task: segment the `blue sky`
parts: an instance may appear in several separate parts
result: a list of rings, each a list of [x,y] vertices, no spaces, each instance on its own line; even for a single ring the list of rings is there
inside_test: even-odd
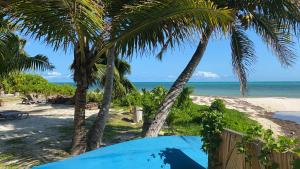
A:
[[[197,37],[193,37],[194,40],[184,43],[175,49],[166,52],[162,61],[157,60],[155,57],[155,53],[150,52],[143,55],[136,54],[130,62],[132,66],[132,73],[128,76],[131,81],[138,82],[173,82],[187,64],[196,48],[198,42]],[[216,38],[210,40],[208,47],[202,60],[191,80],[192,82],[215,81],[238,81],[233,73],[231,65],[231,58],[230,43],[228,39],[224,38]],[[248,34],[255,44],[256,53],[258,57],[255,63],[251,68],[249,74],[249,81],[300,81],[300,58],[298,58],[293,66],[289,68],[283,68],[278,61],[276,57],[259,38],[252,32],[248,32]],[[69,69],[73,59],[72,52],[71,50],[65,52],[61,50],[55,51],[52,50],[51,46],[47,46],[41,42],[27,38],[27,44],[25,49],[30,55],[43,54],[49,57],[50,61],[55,65],[56,69],[51,72],[45,72],[39,73],[50,81],[53,82],[72,82],[72,73]],[[300,56],[300,43],[297,42],[295,46],[297,56]]]

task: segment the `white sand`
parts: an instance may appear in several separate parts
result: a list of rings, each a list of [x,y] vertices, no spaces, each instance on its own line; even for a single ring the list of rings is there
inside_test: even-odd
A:
[[[205,105],[210,105],[211,102],[217,98],[219,98],[225,101],[226,107],[229,108],[235,109],[246,113],[250,116],[250,118],[255,120],[259,122],[265,129],[272,129],[275,134],[277,135],[281,135],[284,133],[280,126],[272,121],[262,116],[268,112],[287,111],[300,111],[300,99],[296,98],[277,98],[273,97],[259,98],[239,98],[219,97],[197,96],[192,96],[194,103]]]
[[[268,111],[270,112],[285,111],[300,111],[300,99],[296,98],[274,98],[270,97],[272,98],[248,98],[242,99],[252,104],[262,107]]]
[[[0,153],[9,151],[17,152],[22,154],[20,157],[29,158],[25,160],[21,159],[17,159],[23,163],[28,160],[31,163],[25,164],[29,166],[34,163],[37,159],[41,162],[46,162],[60,160],[69,154],[62,150],[65,146],[70,144],[72,138],[60,139],[63,135],[59,132],[59,128],[72,125],[74,110],[73,106],[43,104],[37,105],[26,105],[20,104],[20,101],[16,102],[6,102],[4,106],[0,107],[0,111],[9,110],[13,111],[14,110],[23,112],[27,112],[31,115],[26,119],[18,120],[0,121]],[[98,112],[98,110],[87,110],[86,115],[87,117]],[[19,139],[26,144],[16,144],[11,141],[12,140]],[[22,153],[29,153],[29,155],[23,155]],[[12,163],[16,163],[13,160]]]

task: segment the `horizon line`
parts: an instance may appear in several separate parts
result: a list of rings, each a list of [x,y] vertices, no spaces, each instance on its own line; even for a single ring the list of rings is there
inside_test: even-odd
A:
[[[239,83],[239,81],[190,81],[192,82],[187,82],[190,83]],[[132,83],[174,83],[174,81],[132,81]],[[299,80],[294,81],[290,80],[284,80],[282,81],[248,81],[248,83],[252,83],[261,82],[259,83],[266,82],[268,83],[273,82],[300,82]],[[75,82],[67,81],[48,81],[51,83],[73,83]]]

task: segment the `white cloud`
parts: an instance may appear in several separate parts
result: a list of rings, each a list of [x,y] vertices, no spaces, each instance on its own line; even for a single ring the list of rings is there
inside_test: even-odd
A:
[[[176,78],[174,75],[170,75],[166,78],[172,79]]]
[[[195,73],[194,73],[193,77],[200,78],[214,79],[221,78],[219,77],[221,76],[216,73],[204,71],[199,71]]]
[[[47,75],[50,76],[61,76],[62,74],[62,73],[54,71],[52,72],[48,72]]]
[[[53,72],[49,72],[45,75],[44,76],[44,77],[49,79],[50,78],[55,78],[62,77],[62,73],[55,71],[51,71]]]

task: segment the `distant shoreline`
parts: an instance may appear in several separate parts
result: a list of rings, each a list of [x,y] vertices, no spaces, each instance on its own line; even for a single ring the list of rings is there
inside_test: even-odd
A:
[[[247,98],[260,97],[268,97],[291,98],[300,98],[300,81],[277,81],[272,82],[248,82],[248,91],[245,97]],[[240,91],[240,86],[238,82],[190,82],[186,85],[194,89],[193,95],[206,96],[214,96],[233,97],[242,98]],[[161,86],[168,89],[172,86],[173,82],[133,82],[137,88],[139,90],[143,89],[150,90],[157,86]],[[68,84],[75,85],[75,83],[67,83],[59,82],[58,84]],[[96,87],[91,87],[90,90],[96,89]]]

